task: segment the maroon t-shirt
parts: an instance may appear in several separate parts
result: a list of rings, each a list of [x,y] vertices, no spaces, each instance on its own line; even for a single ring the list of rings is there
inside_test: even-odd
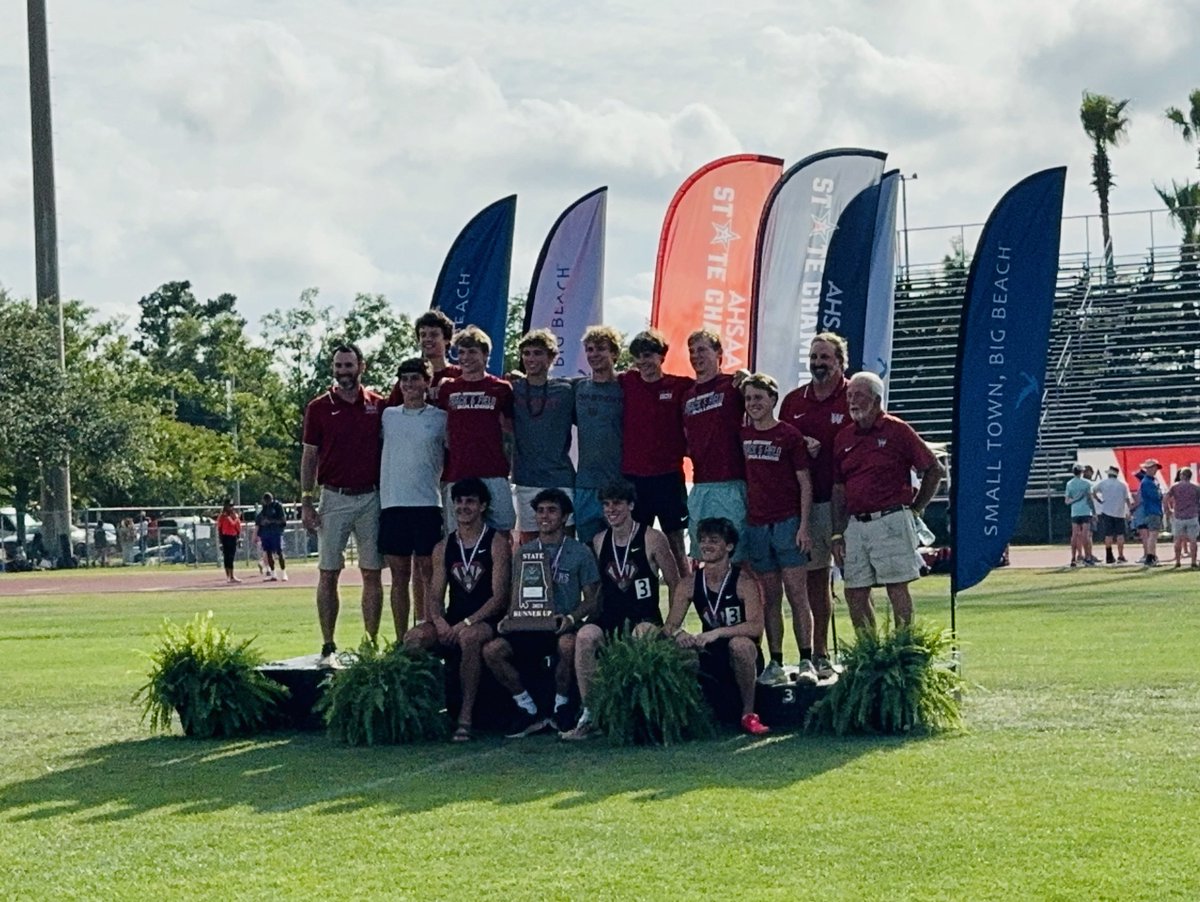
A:
[[[467,380],[460,377],[446,381],[440,386],[438,403],[447,413],[447,435],[448,453],[442,481],[452,482],[469,477],[485,478],[508,477],[510,464],[504,453],[502,421],[511,418],[513,409],[513,393],[510,383],[488,373],[482,380]]]
[[[352,403],[344,401],[331,389],[311,401],[306,407],[302,443],[318,448],[317,483],[323,486],[359,490],[379,485],[381,450],[381,414],[387,405],[381,395],[360,386],[356,400]]]
[[[796,472],[810,469],[807,448],[802,433],[785,423],[780,422],[767,430],[759,430],[752,425],[743,426],[740,436],[745,462],[747,489],[747,522],[752,525],[768,525],[799,516],[801,509],[801,493]]]
[[[743,398],[740,391],[733,384],[733,377],[727,374],[719,374],[705,383],[696,383],[683,394],[683,421],[688,455],[693,461],[693,483],[706,483],[745,479],[745,469],[739,434],[744,418]]]
[[[853,423],[840,431],[835,440],[835,480],[845,485],[846,508],[850,515],[879,511],[897,505],[910,505],[914,496],[910,470],[924,471],[935,465],[936,461],[931,451],[912,428],[898,418],[882,412],[870,429],[862,430]]]
[[[665,374],[658,381],[646,383],[638,372],[626,371],[617,376],[624,394],[623,419],[622,473],[637,476],[655,476],[681,471],[686,442],[683,426],[683,397],[694,381],[687,377]]]
[[[817,399],[811,383],[789,392],[780,406],[779,419],[799,430],[803,435],[815,437],[821,443],[818,456],[811,460],[811,472],[813,483],[813,503],[830,502],[834,480],[834,441],[839,431],[851,422],[846,397],[847,379],[842,382],[824,402]]]

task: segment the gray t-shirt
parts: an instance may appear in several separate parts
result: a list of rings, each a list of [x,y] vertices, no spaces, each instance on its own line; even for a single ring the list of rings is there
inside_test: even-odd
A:
[[[444,463],[447,415],[445,411],[427,404],[419,410],[410,410],[403,407],[385,408],[382,417],[383,442],[380,479],[380,507],[441,507],[440,482]]]
[[[573,390],[570,382],[564,379],[550,379],[545,385],[533,386],[526,380],[513,380],[514,440],[513,483],[519,486],[545,488],[572,488],[575,483],[575,471],[569,456],[573,415]]]
[[[618,381],[596,383],[587,378],[575,381],[575,419],[578,430],[578,470],[575,483],[577,487],[600,488],[621,476],[623,391]]]
[[[562,615],[573,613],[580,603],[583,586],[598,583],[600,579],[597,561],[591,548],[574,538],[566,537],[561,544],[543,545],[538,539],[525,544],[519,548],[518,561],[525,554],[541,550],[554,583],[554,605],[556,613]]]

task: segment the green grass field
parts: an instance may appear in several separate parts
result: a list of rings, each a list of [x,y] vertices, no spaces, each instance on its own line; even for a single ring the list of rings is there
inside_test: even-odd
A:
[[[0,612],[0,897],[19,899],[315,898],[510,899],[1179,899],[1200,899],[1200,583],[1194,572],[1004,572],[959,600],[959,628],[969,693],[963,734],[933,739],[844,740],[781,734],[757,741],[734,734],[669,750],[616,750],[599,741],[579,748],[541,737],[515,742],[485,739],[471,745],[350,750],[319,735],[280,734],[253,741],[204,742],[148,735],[131,703],[162,616],[181,621],[208,607],[240,636],[257,634],[264,654],[280,657],[314,651],[317,633],[310,590],[1,598]],[[948,583],[935,577],[917,584],[918,613],[948,623]],[[339,636],[350,646],[357,613],[347,604]]]

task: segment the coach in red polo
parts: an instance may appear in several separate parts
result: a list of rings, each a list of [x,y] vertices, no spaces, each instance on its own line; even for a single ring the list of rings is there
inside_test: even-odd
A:
[[[345,564],[344,551],[351,533],[355,536],[363,582],[362,605],[365,631],[374,639],[378,633],[382,611],[381,557],[378,548],[378,524],[380,513],[378,486],[381,456],[381,416],[385,403],[381,396],[362,387],[361,380],[365,367],[361,351],[352,343],[336,347],[332,361],[334,385],[307,405],[304,419],[301,476],[303,526],[318,533],[319,547],[318,615],[322,634],[321,666],[337,666],[334,633],[340,605],[338,581]],[[313,490],[318,483],[321,487],[319,507],[314,509]]]
[[[874,627],[875,621],[870,592],[873,586],[884,585],[892,605],[896,625],[909,624],[914,611],[908,584],[920,576],[913,513],[922,514],[945,472],[925,443],[908,424],[882,410],[883,382],[875,373],[861,372],[850,378],[847,390],[848,410],[853,423],[837,433],[834,448],[834,482],[832,500],[834,557],[843,569],[847,603],[855,628]],[[920,486],[914,499],[911,474],[914,469],[922,476]]]

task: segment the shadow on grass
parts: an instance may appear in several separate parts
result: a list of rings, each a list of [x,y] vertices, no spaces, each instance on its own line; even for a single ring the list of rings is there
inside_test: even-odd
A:
[[[748,789],[769,792],[845,766],[862,755],[898,748],[903,739],[836,739],[783,733],[759,739],[725,734],[711,741],[687,743],[670,749],[618,749],[599,739],[584,745],[563,743],[547,736],[513,741],[485,738],[464,747],[438,744],[365,749],[340,746],[317,734],[284,734],[243,741],[197,741],[176,737],[121,742],[92,748],[53,772],[0,788],[0,821],[15,822],[69,818],[95,822],[115,821],[150,813],[196,814],[244,807],[261,814],[303,811],[334,814],[370,807],[401,816],[461,803],[481,803],[504,806],[537,803],[560,809],[584,806],[622,795],[647,804],[703,789]]]

